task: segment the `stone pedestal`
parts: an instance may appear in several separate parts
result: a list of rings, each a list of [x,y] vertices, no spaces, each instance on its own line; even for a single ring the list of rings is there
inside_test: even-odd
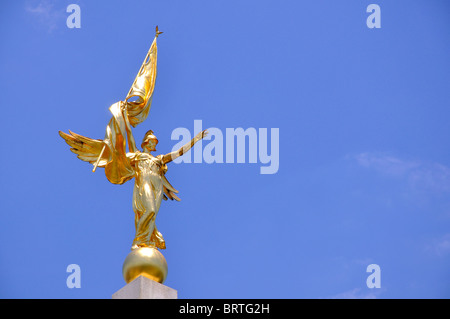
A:
[[[177,299],[177,291],[169,287],[150,279],[143,276],[140,276],[135,279],[122,288],[112,295],[112,299]]]

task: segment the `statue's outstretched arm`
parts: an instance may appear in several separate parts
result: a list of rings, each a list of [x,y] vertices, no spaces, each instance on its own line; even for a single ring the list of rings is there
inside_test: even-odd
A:
[[[166,164],[181,156],[190,150],[194,145],[194,144],[202,139],[206,136],[207,136],[208,132],[209,131],[205,130],[196,135],[190,142],[186,144],[178,150],[170,153],[163,156],[162,160],[164,164]]]

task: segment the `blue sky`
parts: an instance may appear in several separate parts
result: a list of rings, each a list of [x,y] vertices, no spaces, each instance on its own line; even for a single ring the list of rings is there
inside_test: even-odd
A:
[[[159,137],[158,153],[169,153],[177,142],[170,139],[174,129],[184,127],[194,133],[194,120],[202,120],[203,128],[279,128],[279,169],[276,174],[260,175],[260,163],[172,163],[166,176],[180,193],[181,202],[163,202],[156,223],[166,240],[167,248],[164,252],[170,270],[165,284],[177,290],[181,298],[450,298],[450,150],[448,146],[450,106],[450,6],[447,0],[419,1],[334,1],[330,0],[286,1],[74,1],[2,1],[0,13],[0,86],[2,94],[1,146],[0,298],[108,298],[125,284],[120,271],[134,236],[134,215],[131,205],[133,181],[121,186],[109,184],[101,168],[93,174],[90,165],[77,159],[57,133],[70,130],[92,138],[103,138],[111,104],[124,99],[152,41],[156,24],[164,33],[158,40],[158,75],[152,107],[148,119],[132,131],[138,142],[149,128]],[[68,29],[66,7],[73,2],[81,7],[81,29]],[[366,7],[373,2],[381,7],[381,29],[368,29]],[[66,287],[68,264],[78,264],[81,269],[81,289]],[[366,267],[375,263],[381,268],[381,288],[368,289]]]

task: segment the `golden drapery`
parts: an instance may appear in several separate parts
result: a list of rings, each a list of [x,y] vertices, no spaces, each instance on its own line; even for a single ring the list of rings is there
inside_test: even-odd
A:
[[[127,113],[130,124],[134,127],[144,121],[147,117],[151,106],[157,73],[157,44],[156,40],[158,35],[158,32],[154,39],[147,55],[139,71],[125,100],[127,104]],[[131,101],[134,97],[137,100]]]

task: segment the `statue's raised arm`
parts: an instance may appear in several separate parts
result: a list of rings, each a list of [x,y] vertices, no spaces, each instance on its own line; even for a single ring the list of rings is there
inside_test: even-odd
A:
[[[196,143],[202,139],[206,136],[207,136],[208,132],[209,131],[205,130],[196,135],[190,142],[186,144],[178,150],[167,154],[163,155],[162,160],[163,164],[166,164],[172,161],[186,153],[193,147],[195,143]]]

